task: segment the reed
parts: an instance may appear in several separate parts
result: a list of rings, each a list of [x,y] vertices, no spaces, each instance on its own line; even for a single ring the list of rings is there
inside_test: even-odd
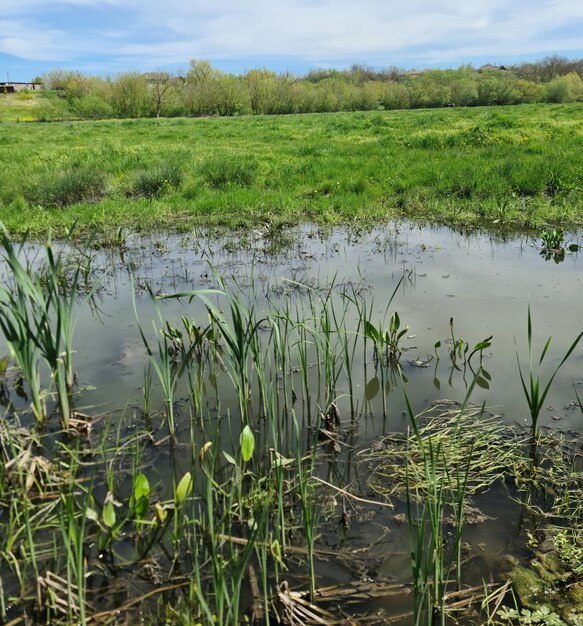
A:
[[[12,282],[10,286],[0,288],[0,326],[8,344],[11,355],[20,368],[31,395],[33,412],[38,423],[44,421],[46,412],[39,370],[41,359],[47,365],[55,385],[62,426],[67,429],[71,418],[70,397],[75,377],[73,365],[73,337],[79,313],[92,298],[96,285],[89,289],[84,289],[84,279],[89,271],[87,264],[90,258],[86,253],[91,244],[92,236],[87,239],[80,255],[81,261],[76,261],[72,272],[66,271],[63,253],[55,254],[50,239],[45,246],[45,263],[36,269],[25,257],[26,235],[22,238],[15,248],[7,230],[0,223],[0,246],[3,258],[12,275]],[[72,228],[69,237],[74,233]]]
[[[237,391],[241,423],[248,423],[250,416],[251,384],[250,367],[251,361],[260,366],[260,352],[257,334],[260,327],[266,319],[256,319],[254,307],[247,308],[243,301],[235,294],[226,291],[224,283],[212,267],[215,278],[219,284],[219,289],[209,289],[184,292],[161,297],[157,299],[190,299],[199,298],[206,306],[212,325],[211,330],[213,337],[221,337],[227,348],[226,355],[229,375]],[[223,314],[221,309],[208,298],[212,295],[226,297],[229,314],[229,318]]]
[[[303,459],[301,453],[302,449],[298,422],[293,411],[292,416],[294,426],[295,438],[297,482],[298,486],[297,493],[300,506],[303,531],[306,543],[309,589],[310,602],[314,600],[316,591],[315,548],[317,521],[317,509],[313,493],[313,485],[310,479],[314,467],[316,446],[312,445],[312,453],[308,457],[308,463]]]
[[[41,350],[36,333],[39,323],[43,324],[44,314],[41,309],[39,318],[39,306],[44,299],[39,284],[32,279],[30,268],[22,264],[20,260],[26,243],[26,237],[22,238],[15,248],[5,227],[0,224],[0,243],[2,250],[2,257],[11,273],[13,285],[0,287],[0,325],[11,356],[19,368],[27,384],[32,401],[31,407],[37,422],[43,422],[46,416],[45,401],[41,385],[39,368],[41,357]]]
[[[430,431],[422,434],[411,406],[406,390],[404,390],[407,412],[415,446],[421,462],[421,487],[412,484],[408,465],[405,477],[406,512],[409,537],[413,584],[414,624],[418,626],[424,623],[430,626],[437,624],[445,625],[445,614],[444,599],[451,571],[455,564],[458,587],[461,582],[461,564],[460,549],[464,518],[463,511],[472,460],[473,443],[470,444],[469,454],[458,464],[451,466],[451,450],[456,448],[460,424],[476,382],[476,376],[468,389],[466,396],[459,410],[450,439],[435,438]],[[446,555],[445,513],[448,506],[452,508],[454,515],[454,533],[447,543],[450,556]]]
[[[527,324],[527,336],[529,361],[528,380],[526,380],[517,350],[516,348],[516,354],[521,383],[524,395],[530,412],[532,441],[535,443],[538,435],[538,425],[540,414],[551,386],[558,372],[574,351],[583,336],[583,331],[578,334],[557,366],[552,372],[546,384],[542,382],[540,375],[540,371],[551,342],[551,337],[548,338],[542,349],[536,365],[533,360],[533,347],[531,310],[529,305],[528,309]]]

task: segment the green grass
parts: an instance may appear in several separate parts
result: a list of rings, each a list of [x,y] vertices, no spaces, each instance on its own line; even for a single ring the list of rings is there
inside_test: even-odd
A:
[[[28,229],[39,235],[51,228],[62,231],[76,219],[82,227],[157,226],[186,227],[192,224],[235,227],[308,221],[320,223],[370,223],[397,217],[470,226],[574,226],[583,222],[583,104],[400,111],[202,119],[151,119],[116,121],[40,123],[0,123],[0,208],[5,224],[14,232]],[[47,196],[63,174],[81,169],[96,171],[104,182],[103,190],[77,204],[50,206],[41,201],[43,190],[30,193],[31,180],[44,184]],[[165,193],[128,194],[147,172],[162,172],[164,167],[181,169],[181,184],[168,184]]]
[[[72,114],[66,102],[58,97],[58,95],[52,92],[30,92],[26,91],[9,94],[0,93],[0,122],[20,122],[43,121],[70,118]]]

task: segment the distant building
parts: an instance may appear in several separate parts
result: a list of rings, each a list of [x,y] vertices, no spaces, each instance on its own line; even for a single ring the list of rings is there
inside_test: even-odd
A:
[[[478,71],[510,71],[505,66],[501,65],[499,66],[491,64],[485,64],[478,68]]]
[[[173,76],[165,72],[147,72],[141,75],[147,80],[148,84],[166,83],[170,83],[179,86],[185,84],[185,78],[181,76]]]
[[[0,93],[12,93],[20,91],[34,90],[38,90],[42,89],[42,84],[35,82],[0,82]]]

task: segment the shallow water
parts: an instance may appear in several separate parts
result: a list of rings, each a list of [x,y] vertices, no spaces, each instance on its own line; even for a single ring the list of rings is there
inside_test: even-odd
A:
[[[528,372],[527,313],[530,304],[536,359],[549,336],[553,338],[542,370],[545,381],[583,328],[582,262],[578,253],[567,254],[561,264],[542,258],[538,241],[525,234],[504,238],[489,234],[463,234],[450,229],[391,224],[371,231],[336,229],[321,231],[309,225],[270,237],[259,231],[229,236],[206,233],[130,236],[124,249],[94,251],[92,280],[99,281],[93,305],[81,311],[75,337],[75,364],[80,391],[74,402],[84,413],[97,414],[120,411],[140,422],[145,367],[149,363],[137,323],[150,340],[157,336],[152,323],[161,328],[154,304],[144,288],[148,284],[157,295],[218,287],[217,276],[261,318],[289,307],[307,316],[307,292],[317,298],[326,292],[356,294],[367,303],[371,323],[387,328],[393,310],[407,326],[400,363],[406,380],[405,389],[415,412],[423,411],[439,398],[463,401],[475,374],[460,358],[454,364],[448,353],[452,316],[455,336],[467,340],[470,352],[475,344],[492,335],[492,345],[483,352],[481,384],[474,387],[470,400],[501,416],[507,424],[529,425],[528,408],[521,387],[517,359]],[[339,375],[335,391],[343,432],[344,453],[322,462],[318,475],[336,484],[367,495],[367,468],[354,462],[355,454],[387,432],[402,432],[408,425],[402,384],[398,375],[385,388],[385,412],[370,342],[365,355],[360,342],[352,361],[354,388],[354,414],[351,409],[346,376]],[[318,566],[321,581],[329,583],[380,579],[398,584],[411,580],[405,525],[394,516],[403,513],[402,504],[394,512],[356,505],[347,527],[340,532],[337,521],[322,524],[322,545],[346,554],[341,562],[322,559]],[[519,507],[500,485],[479,501],[480,510],[493,519],[467,528],[464,538],[471,544],[467,580],[478,585],[484,576],[500,572],[507,552],[520,556],[524,549]],[[546,400],[539,424],[544,427],[582,432],[583,415],[575,404],[575,388],[583,398],[583,342],[561,369]],[[206,411],[211,420],[238,413],[237,397],[227,374],[219,370],[205,373]],[[182,314],[205,326],[209,316],[200,298],[158,301],[159,313],[177,327]],[[180,447],[170,462],[167,452],[148,451],[151,468],[163,485],[169,464],[179,476],[189,468],[189,451],[181,458]],[[179,440],[190,441],[192,427],[185,384],[175,393]],[[388,609],[392,615],[411,602],[406,597],[377,598],[360,609]],[[327,409],[316,364],[311,363],[310,376],[314,397],[312,412]],[[297,358],[292,350],[288,383],[301,396]],[[357,328],[355,309],[348,307],[345,325],[351,332]],[[228,426],[221,435],[227,450],[238,437]],[[154,380],[153,407],[161,411],[164,403]],[[9,400],[20,410],[27,404],[10,391]],[[353,556],[373,543],[365,561]],[[259,330],[266,351],[269,346],[268,330]],[[293,408],[301,415],[304,406],[301,397]],[[476,372],[481,358],[476,354],[471,363]],[[219,306],[225,306],[224,299],[208,296]],[[27,253],[43,257],[33,246]]]
[[[486,234],[465,235],[446,228],[424,228],[403,224],[358,235],[339,229],[324,233],[308,227],[286,233],[282,248],[273,255],[274,243],[253,232],[242,242],[239,238],[172,235],[133,239],[122,260],[114,254],[98,253],[93,265],[103,268],[96,313],[87,307],[82,313],[76,332],[76,365],[80,382],[96,389],[83,395],[81,403],[115,410],[139,400],[146,358],[133,309],[131,274],[136,286],[148,282],[158,294],[216,287],[209,264],[215,268],[229,286],[237,285],[245,294],[253,281],[257,315],[299,301],[289,280],[320,288],[351,283],[362,293],[371,309],[371,323],[388,325],[387,303],[401,280],[389,311],[398,311],[402,323],[409,326],[400,363],[409,382],[406,390],[417,412],[439,397],[462,400],[473,374],[452,368],[446,343],[450,335],[450,317],[454,318],[455,338],[463,337],[472,348],[476,343],[493,334],[492,346],[484,351],[483,368],[490,374],[489,389],[475,388],[471,401],[485,404],[509,422],[527,423],[529,416],[518,373],[517,351],[523,368],[528,369],[527,314],[529,303],[532,311],[535,355],[539,353],[549,335],[553,337],[542,371],[550,374],[583,326],[583,292],[580,254],[569,254],[560,265],[542,259],[536,241],[525,235],[502,239]],[[579,430],[582,415],[569,404],[575,399],[574,387],[583,384],[583,343],[559,372],[540,418],[540,425]],[[387,396],[387,420],[368,419],[362,436],[366,441],[384,430],[400,430],[403,425],[403,393],[394,391]],[[200,302],[165,301],[160,305],[164,316],[177,324],[182,313],[204,324],[207,316]],[[367,403],[364,379],[355,376],[355,396],[361,408],[373,419],[382,413],[380,393]],[[148,332],[155,317],[149,296],[139,290],[136,303],[141,326]],[[426,368],[411,363],[428,360],[438,340],[443,344]],[[339,405],[346,405],[346,387],[337,388]],[[473,357],[474,370],[480,358]]]

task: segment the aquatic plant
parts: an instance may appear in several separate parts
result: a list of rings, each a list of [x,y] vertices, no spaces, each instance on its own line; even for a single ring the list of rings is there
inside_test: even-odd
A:
[[[314,467],[316,446],[312,445],[312,452],[308,457],[307,465],[302,458],[301,453],[302,448],[299,428],[295,413],[292,413],[295,437],[296,461],[296,469],[298,473],[298,495],[300,506],[303,531],[306,540],[309,584],[309,596],[311,601],[315,599],[316,579],[314,557],[318,514],[318,510],[314,494],[314,486],[310,478]]]
[[[214,338],[221,337],[225,343],[227,349],[218,356],[227,361],[230,378],[237,390],[241,420],[246,424],[249,418],[249,403],[251,399],[251,379],[249,370],[251,359],[256,365],[260,365],[258,340],[257,335],[259,329],[266,319],[256,319],[254,307],[247,308],[243,301],[234,293],[227,291],[221,278],[214,272],[217,281],[219,285],[219,289],[198,290],[162,296],[156,299],[190,299],[199,298],[206,306],[211,322],[210,332]],[[227,297],[230,319],[209,299],[210,295]],[[167,344],[167,334],[164,340]]]
[[[382,355],[388,363],[397,362],[402,353],[402,348],[399,344],[401,339],[409,330],[408,325],[401,329],[401,322],[398,314],[395,310],[391,315],[389,323],[389,328],[385,331],[381,327],[377,328],[367,320],[364,321],[364,331],[368,339],[370,339],[375,347],[375,352],[377,359]]]
[[[546,398],[553,382],[558,372],[576,348],[583,335],[583,331],[576,337],[559,363],[553,371],[546,384],[543,384],[540,377],[540,370],[551,342],[551,337],[548,338],[541,352],[537,363],[533,363],[533,349],[532,326],[531,311],[530,304],[528,308],[527,331],[527,335],[529,362],[528,380],[525,379],[517,348],[516,348],[516,355],[521,383],[525,398],[529,407],[531,423],[531,432],[533,440],[535,442],[538,434],[538,421]]]
[[[11,272],[12,284],[0,288],[0,324],[12,356],[20,368],[28,386],[32,399],[33,411],[38,422],[45,419],[45,409],[39,372],[41,358],[47,364],[56,388],[62,425],[67,429],[71,416],[69,399],[75,379],[73,364],[73,337],[79,313],[92,297],[97,286],[86,288],[85,284],[91,258],[86,253],[91,244],[92,237],[88,238],[71,268],[65,266],[66,261],[62,252],[55,253],[50,240],[45,244],[45,262],[35,269],[25,258],[26,235],[15,248],[5,227],[1,224],[0,243],[3,259]],[[72,228],[69,237],[73,234]]]
[[[164,322],[160,310],[156,307],[160,328],[153,321],[153,326],[156,337],[155,345],[148,338],[139,321],[135,297],[135,290],[132,288],[132,297],[135,314],[141,338],[149,359],[151,368],[149,372],[154,372],[163,390],[165,411],[167,422],[168,432],[174,439],[176,426],[174,416],[174,392],[185,365],[184,361],[178,364],[172,358],[171,342],[167,334],[162,333]],[[146,409],[148,407],[150,382],[147,378],[144,384],[144,393],[149,392],[144,396]],[[152,291],[148,288],[149,295],[155,304],[156,298]]]
[[[449,437],[445,438],[429,429],[421,430],[417,416],[413,413],[406,390],[404,394],[409,422],[413,436],[407,445],[414,444],[415,450],[407,453],[405,473],[406,516],[408,525],[413,584],[414,624],[445,624],[445,594],[452,570],[455,570],[458,587],[461,583],[461,541],[464,523],[464,504],[470,484],[470,474],[473,462],[475,440],[470,436],[463,457],[459,456],[461,425],[476,381],[475,377],[468,389],[466,396],[455,415]],[[453,532],[447,543],[449,557],[446,553],[445,526],[445,512],[447,507],[451,507],[453,520]],[[414,475],[410,459],[418,455],[420,475]]]
[[[541,231],[541,237],[542,245],[540,253],[543,258],[547,261],[552,259],[557,264],[563,262],[567,252],[576,252],[580,250],[579,243],[570,243],[565,240],[564,232],[562,228],[554,228]]]
[[[563,248],[564,240],[564,233],[563,229],[559,228],[550,229],[542,231],[540,236],[543,244],[543,249],[549,251],[557,251]]]

